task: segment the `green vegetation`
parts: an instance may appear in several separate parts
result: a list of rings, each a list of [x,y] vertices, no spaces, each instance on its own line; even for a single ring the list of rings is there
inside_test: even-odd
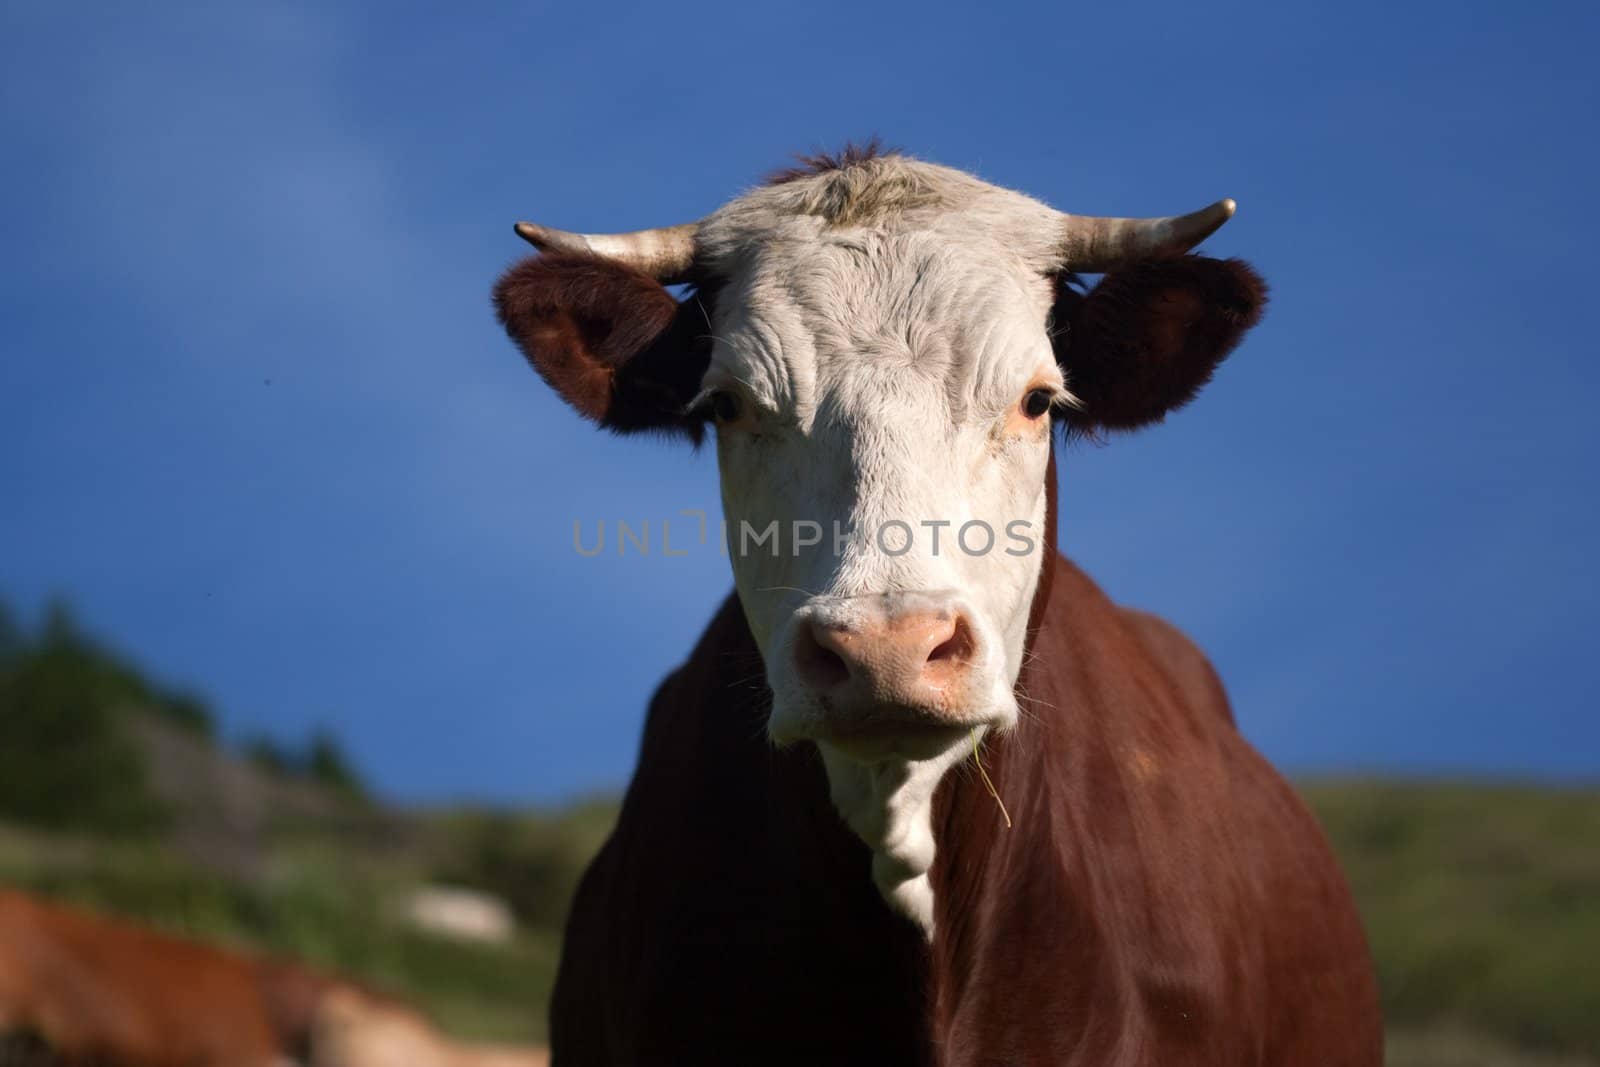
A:
[[[1598,1061],[1584,1055],[1533,1051],[1467,1031],[1448,1028],[1415,1030],[1391,1026],[1387,1047],[1387,1067],[1594,1067]]]
[[[1481,785],[1364,782],[1310,784],[1304,790],[1335,844],[1362,909],[1379,964],[1387,1019],[1395,1027],[1443,1026],[1486,1033],[1523,1049],[1600,1051],[1600,793],[1584,790]]]
[[[461,809],[441,816],[437,828],[443,847],[433,873],[442,881],[490,892],[505,900],[522,923],[559,931],[585,866],[606,838],[617,816],[614,802],[597,800],[552,813],[514,813]]]
[[[122,727],[122,708],[143,700],[162,700],[135,672],[80,637],[64,609],[56,608],[32,640],[6,616],[0,631],[0,815],[54,829],[78,828],[120,837],[150,835],[162,827],[167,812],[148,788],[139,754]],[[192,715],[197,705],[186,701],[181,714]]]
[[[492,945],[450,940],[426,933],[408,924],[399,911],[404,891],[421,883],[427,852],[389,854],[327,841],[286,838],[274,847],[268,876],[258,879],[239,878],[209,870],[168,845],[46,834],[0,826],[0,882],[104,913],[130,917],[165,930],[246,950],[282,955],[349,976],[423,1006],[444,1027],[459,1034],[497,1040],[535,1040],[543,1037],[543,1006],[552,984],[559,935],[548,929],[524,929],[509,943]]]
[[[297,779],[330,788],[353,798],[364,798],[368,794],[365,785],[335,736],[325,729],[318,729],[302,746],[296,747],[263,735],[251,736],[240,745],[240,754],[247,763],[281,780]]]
[[[215,717],[205,702],[193,694],[154,682],[125,658],[89,637],[64,604],[51,604],[34,633],[29,633],[5,604],[0,601],[0,818],[51,829],[88,831],[121,838],[149,837],[165,830],[171,813],[150,785],[138,743],[130,728],[132,714],[148,717],[196,741],[214,743]],[[351,797],[363,797],[367,789],[332,733],[318,730],[299,748],[260,736],[243,746],[247,759],[280,777],[330,787]]]
[[[0,605],[0,670],[21,670],[42,659],[50,659],[70,685],[74,698],[108,708],[136,706],[192,734],[208,738],[214,735],[214,717],[203,699],[184,690],[155,683],[127,660],[88,636],[65,603],[55,602],[48,607],[35,633],[29,634],[9,609]]]

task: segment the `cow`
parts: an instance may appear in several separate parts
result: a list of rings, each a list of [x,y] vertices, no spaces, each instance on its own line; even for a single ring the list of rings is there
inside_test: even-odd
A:
[[[64,906],[15,890],[0,888],[0,1063],[10,1063],[9,1054],[67,1067],[545,1067],[548,1059],[544,1048],[480,1045],[456,1041],[440,1033],[423,1015],[402,1002],[289,961],[250,956]]]
[[[35,1035],[63,1064],[107,1064],[122,1067],[279,1067],[303,1056],[315,1005],[333,983],[326,977],[285,962],[254,958],[58,904],[18,891],[0,888],[0,1034],[21,1030]]]
[[[1104,437],[1149,426],[1189,401],[1262,314],[1267,288],[1248,263],[1192,253],[1235,212],[1229,200],[1188,215],[1143,220],[1070,215],[952,168],[873,148],[812,157],[693,223],[623,234],[576,234],[526,222],[515,229],[541,252],[507,269],[492,293],[498,319],[540,376],[578,413],[613,432],[715,440],[734,590],[650,702],[638,761],[614,831],[584,875],[570,913],[549,1017],[555,1066],[690,1064],[1180,1065],[1365,1067],[1382,1063],[1382,1029],[1369,950],[1351,896],[1323,835],[1298,796],[1239,733],[1218,675],[1185,635],[1155,616],[1118,606],[1056,549],[1056,438]]]

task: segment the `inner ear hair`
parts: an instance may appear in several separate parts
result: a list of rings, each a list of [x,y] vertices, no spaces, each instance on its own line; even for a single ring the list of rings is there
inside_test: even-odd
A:
[[[1052,338],[1070,390],[1083,404],[1062,414],[1070,430],[1088,434],[1135,429],[1155,422],[1192,400],[1247,331],[1260,320],[1268,288],[1253,268],[1242,260],[1185,255],[1146,260],[1109,272],[1091,291],[1079,293],[1074,279],[1058,279]]]
[[[588,255],[548,254],[526,259],[508,270],[495,286],[493,298],[499,320],[541,377],[580,414],[617,433],[651,430],[682,433],[697,441],[703,429],[700,420],[684,414],[710,358],[710,337],[706,323],[708,292],[693,293],[681,303],[653,277],[614,261]]]

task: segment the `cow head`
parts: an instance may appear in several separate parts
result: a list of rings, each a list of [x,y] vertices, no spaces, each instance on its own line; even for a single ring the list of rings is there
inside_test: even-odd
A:
[[[896,155],[849,154],[782,175],[695,224],[631,234],[581,236],[520,223],[517,230],[546,254],[510,269],[494,292],[501,321],[544,379],[584,415],[613,430],[715,435],[734,581],[774,693],[768,733],[776,743],[815,741],[823,756],[835,805],[875,853],[874,876],[890,902],[926,924],[932,912],[926,880],[934,845],[927,814],[934,786],[983,731],[1013,726],[1031,604],[1049,552],[1045,526],[1052,425],[1089,433],[1145,426],[1189,400],[1259,315],[1265,288],[1246,264],[1183,254],[1232,216],[1231,200],[1184,217],[1140,220],[1075,217],[957,171]],[[1106,272],[1098,287],[1080,293],[1074,272]],[[681,302],[662,286],[676,281],[697,287]]]

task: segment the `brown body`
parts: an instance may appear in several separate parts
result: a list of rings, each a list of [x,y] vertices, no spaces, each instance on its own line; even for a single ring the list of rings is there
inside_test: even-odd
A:
[[[1031,654],[1019,685],[1029,712],[1014,732],[985,744],[985,765],[1014,822],[1010,830],[970,763],[947,776],[936,803],[935,933],[931,941],[879,899],[868,875],[869,855],[831,810],[824,773],[809,746],[773,752],[764,738],[760,662],[736,600],[728,599],[688,662],[665,682],[651,707],[640,760],[617,830],[585,877],[571,917],[551,1018],[554,1064],[815,1063],[1149,1065],[1373,1067],[1382,1062],[1381,1020],[1365,938],[1349,893],[1321,832],[1294,792],[1237,731],[1221,687],[1203,654],[1161,619],[1117,607],[1072,563],[1054,556],[1035,606]]]
[[[311,1009],[330,981],[295,967],[255,959],[41,901],[18,892],[0,889],[0,1034],[12,1029],[36,1032],[65,1063],[105,1063],[138,1067],[263,1067],[299,1053]]]
[[[284,962],[253,958],[45,902],[16,891],[0,889],[0,1042],[13,1033],[35,1034],[52,1053],[48,1062],[76,1067],[277,1067],[299,1062],[309,1067],[543,1067],[548,1061],[544,1049],[468,1045],[450,1040],[410,1007],[336,979]]]

